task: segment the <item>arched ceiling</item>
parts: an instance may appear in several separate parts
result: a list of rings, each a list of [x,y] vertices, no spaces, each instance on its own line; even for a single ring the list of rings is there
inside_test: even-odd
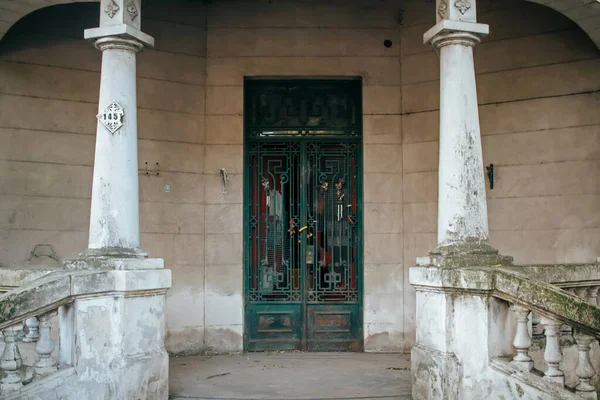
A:
[[[525,0],[531,2],[546,6],[555,10],[563,14],[569,18],[582,28],[594,42],[600,50],[600,0]]]
[[[599,49],[600,47],[600,0],[524,0],[549,7],[565,15],[579,25],[588,35],[594,42]],[[0,0],[0,40],[11,27],[20,19],[26,15],[38,9],[57,4],[85,2],[90,2],[90,0]]]
[[[8,31],[15,23],[28,14],[42,8],[54,5],[70,3],[77,3],[90,2],[90,0],[0,0],[0,41]],[[91,0],[92,3],[96,1]]]

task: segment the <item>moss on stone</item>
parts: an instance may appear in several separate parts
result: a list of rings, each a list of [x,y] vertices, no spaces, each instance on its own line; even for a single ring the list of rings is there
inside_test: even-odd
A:
[[[586,333],[597,335],[600,330],[600,308],[576,296],[562,290],[558,287],[513,269],[500,266],[493,268],[479,266],[459,267],[429,267],[414,267],[415,273],[411,272],[411,283],[418,287],[435,287],[462,292],[466,295],[473,295],[487,292],[511,302],[519,303],[544,315],[555,318],[581,330]]]
[[[433,265],[445,268],[459,268],[479,266],[508,266],[513,265],[513,258],[511,257],[500,255],[498,251],[487,243],[476,240],[469,240],[463,243],[441,246],[430,252],[430,257]]]
[[[496,270],[496,282],[495,289],[512,297],[517,301],[520,300],[527,306],[534,306],[541,311],[566,319],[570,323],[574,323],[583,326],[583,329],[590,328],[596,331],[600,331],[600,308],[589,303],[577,297],[549,284],[537,280],[531,277],[510,271],[500,270]]]

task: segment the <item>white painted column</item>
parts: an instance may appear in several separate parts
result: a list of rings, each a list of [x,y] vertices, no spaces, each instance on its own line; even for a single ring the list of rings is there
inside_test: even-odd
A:
[[[140,31],[140,1],[102,0],[100,8],[100,27],[86,30],[85,35],[86,39],[93,40],[96,48],[102,51],[102,63],[92,195],[88,251],[88,255],[124,257],[145,255],[140,249],[137,125],[136,68],[136,53],[153,44],[153,38]]]
[[[440,127],[438,217],[438,246],[442,247],[467,243],[487,243],[489,234],[488,227],[486,198],[476,86],[473,55],[473,48],[489,30],[488,25],[476,23],[475,1],[449,2],[437,0],[438,23],[424,35],[424,41],[433,45],[440,55]]]
[[[137,145],[136,56],[136,52],[142,50],[143,45],[137,41],[115,36],[108,36],[96,40],[96,47],[102,51],[102,67],[93,180],[89,238],[89,249],[113,252],[127,252],[138,249],[140,245],[139,232],[139,195]],[[113,133],[101,122],[104,110],[112,104],[116,104],[123,110],[122,126]],[[108,116],[121,118],[118,108]]]
[[[479,41],[478,36],[465,32],[437,35],[432,42],[440,51],[441,68],[440,97],[440,135],[438,217],[438,244],[442,246],[472,240],[483,242],[488,240],[488,228],[486,195],[483,168],[482,153],[472,47]]]
[[[491,278],[462,267],[479,267],[510,263],[513,259],[502,256],[489,245],[486,196],[473,55],[473,48],[489,30],[488,25],[476,23],[476,0],[436,0],[437,24],[424,35],[424,42],[432,44],[440,55],[440,132],[438,230],[438,246],[426,257],[418,257],[416,266],[410,269],[410,282],[416,289],[416,342],[411,351],[412,399],[473,399],[496,398],[494,377],[489,371],[490,358],[500,354],[508,354],[512,349],[510,341],[496,340],[498,333],[512,329],[512,319],[508,317],[506,303],[492,297],[493,284]],[[529,370],[533,364],[528,354],[531,339],[526,328],[528,310],[518,306],[513,309],[518,317],[519,329],[514,343],[520,352],[513,362],[524,370]]]

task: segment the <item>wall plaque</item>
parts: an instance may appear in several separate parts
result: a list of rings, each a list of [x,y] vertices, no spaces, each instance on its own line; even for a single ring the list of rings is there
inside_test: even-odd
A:
[[[123,125],[122,119],[123,121],[124,111],[120,105],[114,100],[110,105],[105,108],[102,112],[97,115],[98,120],[113,134]]]

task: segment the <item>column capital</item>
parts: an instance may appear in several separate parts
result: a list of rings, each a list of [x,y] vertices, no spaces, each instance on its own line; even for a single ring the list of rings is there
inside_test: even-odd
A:
[[[95,28],[86,29],[84,33],[84,39],[94,41],[96,47],[100,50],[107,48],[119,48],[130,49],[137,52],[141,51],[146,47],[154,47],[154,38],[135,28],[125,23],[120,25],[113,25]]]
[[[481,38],[489,34],[489,25],[470,22],[456,21],[444,19],[442,20],[424,34],[423,39],[424,44],[429,43],[438,48],[448,45],[456,44],[461,45],[474,46],[479,43]]]
[[[136,40],[121,36],[106,36],[95,40],[94,45],[98,50],[103,51],[107,49],[117,49],[128,50],[137,53],[143,51],[144,47],[144,44]]]

